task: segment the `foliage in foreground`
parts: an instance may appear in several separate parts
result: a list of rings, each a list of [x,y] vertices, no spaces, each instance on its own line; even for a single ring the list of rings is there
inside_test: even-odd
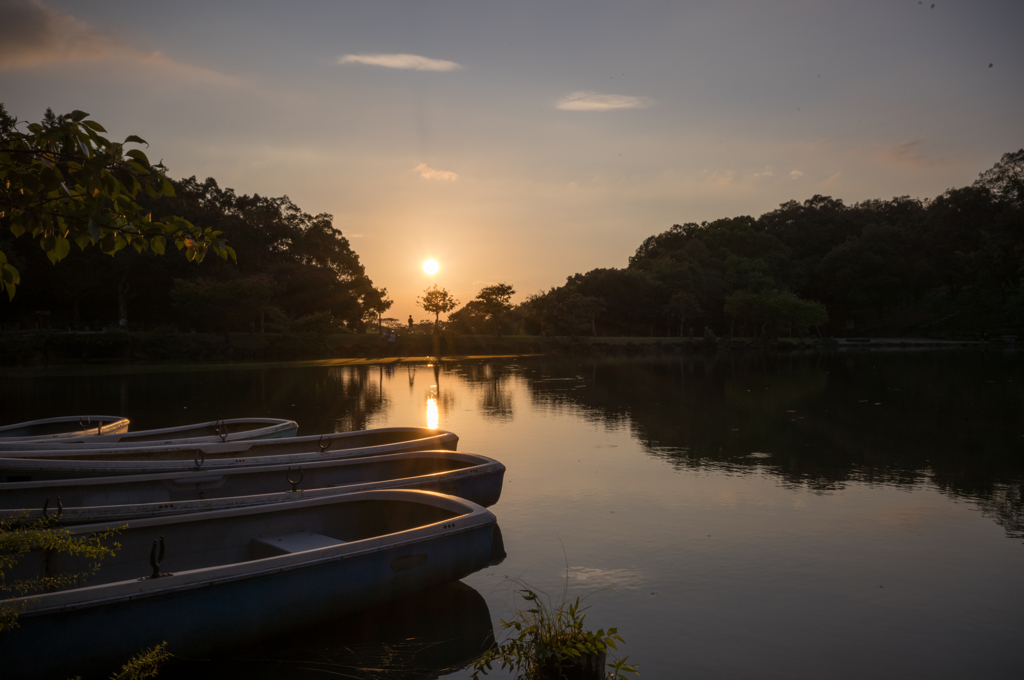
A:
[[[50,516],[27,524],[22,516],[0,520],[0,593],[14,593],[14,597],[43,592],[50,592],[79,583],[95,573],[100,567],[101,560],[114,555],[120,546],[116,542],[104,546],[104,541],[119,533],[119,528],[86,536],[75,536],[68,529],[57,526],[60,516]],[[78,556],[92,561],[84,571],[65,575],[40,577],[9,582],[6,575],[22,557],[35,550],[44,550]],[[157,676],[159,667],[171,657],[164,642],[138,654],[123,665],[120,671],[111,676],[111,680],[146,680]],[[0,600],[0,634],[18,627],[19,607],[12,604],[8,601]]]
[[[588,631],[584,625],[586,607],[581,606],[581,597],[569,601],[564,590],[557,601],[533,589],[520,579],[513,579],[510,590],[524,600],[524,607],[514,609],[511,619],[500,621],[505,637],[471,665],[473,680],[478,680],[481,675],[487,675],[495,663],[499,663],[502,670],[511,670],[519,680],[555,680],[566,677],[578,663],[585,663],[588,657],[595,657],[611,649],[617,651],[616,642],[625,642],[615,628]],[[638,674],[638,670],[628,663],[628,656],[606,664],[609,671],[604,677],[618,679],[625,673]]]
[[[64,259],[71,251],[72,241],[82,249],[94,244],[110,256],[131,245],[136,252],[151,251],[161,255],[169,241],[185,252],[187,260],[199,262],[210,249],[225,259],[236,254],[212,227],[203,229],[176,215],[154,220],[151,211],[138,203],[144,193],[152,199],[162,196],[174,196],[174,188],[160,163],[152,164],[141,149],[125,149],[128,144],[147,145],[144,139],[131,134],[122,142],[113,142],[102,136],[107,130],[81,110],[55,117],[50,111],[42,123],[30,123],[21,131],[18,121],[0,107],[0,218],[16,238],[26,234],[38,242],[52,264]],[[0,282],[11,299],[20,283],[20,273],[0,251]]]
[[[116,542],[105,546],[105,541],[118,533],[118,528],[88,536],[75,536],[68,529],[57,526],[58,516],[49,517],[23,524],[24,517],[0,519],[0,593],[15,593],[6,597],[20,597],[36,593],[54,591],[77,584],[96,573],[103,558],[114,555],[119,546]],[[8,581],[7,576],[9,572],[22,557],[35,550],[46,550],[80,557],[91,562],[83,572]],[[10,603],[0,600],[0,634],[17,626],[17,611]]]

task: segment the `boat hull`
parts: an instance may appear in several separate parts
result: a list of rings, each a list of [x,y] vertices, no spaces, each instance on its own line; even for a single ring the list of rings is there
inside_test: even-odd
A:
[[[65,525],[110,522],[278,503],[363,491],[389,489],[412,489],[436,492],[459,497],[485,507],[493,506],[500,498],[505,466],[496,460],[479,455],[441,450],[403,453],[315,463],[297,468],[282,465],[229,469],[216,474],[197,472],[12,483],[0,483],[0,516],[23,517],[29,521],[41,519],[46,502],[51,513],[56,512],[57,498],[61,499],[61,523]],[[297,490],[290,490],[292,480]]]
[[[189,570],[158,579],[131,580],[32,597],[19,618],[19,627],[0,637],[0,656],[9,677],[61,677],[115,668],[141,650],[166,641],[171,654],[188,655],[272,636],[297,627],[341,616],[430,586],[457,580],[489,565],[497,531],[494,516],[486,510],[443,495],[392,491],[356,495],[362,499],[387,497],[410,503],[431,496],[437,507],[471,506],[474,510],[446,521],[371,539],[213,568]],[[138,550],[149,535],[138,537],[137,525],[119,538],[124,551]],[[172,533],[174,528],[163,521],[149,522],[150,533]],[[171,565],[173,551],[182,549],[180,530],[164,561]],[[207,537],[192,547],[200,553],[214,537]],[[231,513],[204,513],[204,517]]]

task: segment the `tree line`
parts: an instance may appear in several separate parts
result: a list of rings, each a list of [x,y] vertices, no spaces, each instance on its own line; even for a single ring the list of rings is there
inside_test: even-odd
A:
[[[843,200],[817,195],[801,203],[792,200],[757,218],[744,216],[678,225],[642,241],[625,268],[596,269],[568,277],[565,284],[530,297],[511,313],[525,334],[634,336],[638,335],[790,335],[799,333],[840,335],[921,333],[930,334],[1014,333],[1024,325],[1024,150],[1006,154],[972,184],[926,200],[903,197],[844,205]]]
[[[0,159],[5,180],[13,180],[16,191],[7,186],[0,211],[0,248],[7,298],[0,306],[4,320],[63,329],[118,325],[128,328],[163,326],[221,332],[239,330],[358,331],[386,298],[386,290],[375,288],[346,238],[333,226],[331,214],[306,214],[288,198],[241,194],[220,186],[213,178],[170,180],[163,165],[151,165],[139,149],[126,150],[125,144],[145,144],[136,136],[116,144],[100,136],[104,129],[81,112],[58,116],[49,109],[41,122],[22,126],[0,104]],[[186,258],[160,257],[168,246],[184,250]],[[195,267],[208,248],[224,256]],[[82,251],[53,267],[68,254],[75,243]],[[153,215],[174,215],[162,222]],[[220,234],[230,236],[230,247]]]
[[[508,282],[489,285],[462,307],[444,288],[429,288],[416,302],[438,322],[449,313],[448,329],[464,334],[587,335],[612,336],[942,334],[1015,333],[1024,322],[1024,149],[1005,155],[972,184],[925,200],[903,197],[844,205],[843,200],[817,195],[803,202],[791,201],[759,217],[743,216],[679,225],[643,240],[624,268],[603,268],[567,277],[566,283],[513,305],[514,288]],[[0,304],[0,320],[53,328],[166,327],[212,331],[262,331],[363,332],[375,321],[379,331],[392,304],[385,289],[375,287],[346,239],[327,214],[309,215],[287,198],[239,194],[210,178],[170,180],[163,165],[150,163],[137,136],[111,143],[102,127],[79,110],[59,117],[49,109],[41,122],[23,126],[0,106],[0,282],[9,299]],[[185,258],[160,257],[167,248],[178,248]],[[54,267],[74,245],[83,251]],[[219,255],[196,268],[208,251]]]

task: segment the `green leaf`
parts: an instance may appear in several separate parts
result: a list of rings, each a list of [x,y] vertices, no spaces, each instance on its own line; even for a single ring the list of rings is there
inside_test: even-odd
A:
[[[96,121],[88,120],[82,122],[83,126],[87,127],[92,130],[99,132],[107,132],[105,128]]]
[[[134,149],[127,151],[125,155],[129,157],[134,159],[147,167],[151,165],[145,153],[138,149]]]
[[[71,244],[69,240],[62,236],[55,237],[54,254],[57,262],[65,258],[70,252]]]
[[[175,191],[172,183],[165,177],[162,184],[161,192],[164,196],[171,197],[175,197]]]
[[[91,115],[87,113],[80,110],[74,110],[67,116],[74,122],[79,122]]]
[[[79,246],[81,250],[84,250],[92,241],[88,234],[84,232],[79,232],[74,238],[75,243]]]
[[[100,247],[103,252],[112,255],[114,255],[116,251],[115,245],[116,237],[113,231],[108,231],[100,240]]]
[[[141,138],[135,135],[129,135],[125,140],[124,144],[131,143],[136,143],[141,144],[148,145],[148,142]]]
[[[165,251],[166,239],[162,236],[154,236],[151,241],[151,247],[154,253],[159,255],[163,255]]]

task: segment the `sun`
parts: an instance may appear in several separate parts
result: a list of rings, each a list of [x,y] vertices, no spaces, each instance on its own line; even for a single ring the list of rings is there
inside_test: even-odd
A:
[[[425,273],[429,275],[434,275],[439,271],[440,267],[439,263],[433,259],[428,259],[422,263],[422,268]]]

